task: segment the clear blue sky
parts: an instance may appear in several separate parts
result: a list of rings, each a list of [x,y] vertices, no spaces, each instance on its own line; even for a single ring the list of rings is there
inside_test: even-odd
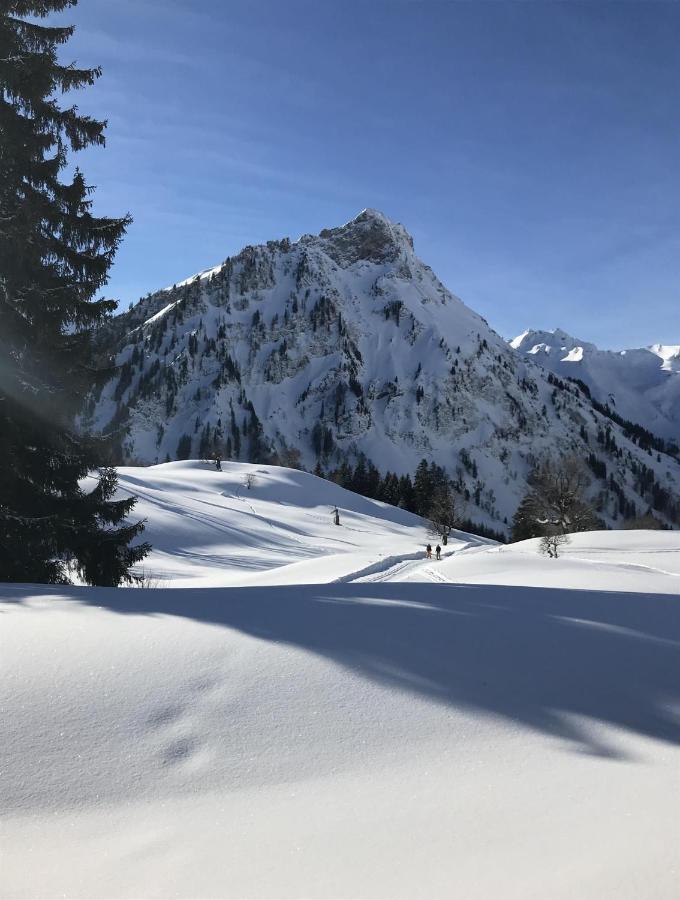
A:
[[[111,214],[130,212],[135,219],[116,260],[107,293],[125,303],[216,263],[248,244],[338,225],[370,205],[408,227],[419,254],[446,283],[506,338],[530,327],[560,327],[610,348],[680,340],[680,2],[401,2],[397,0],[84,0],[58,18],[78,26],[63,58],[104,66],[103,78],[77,100],[81,108],[109,120],[107,149],[86,151],[80,163],[89,181],[97,186],[97,210]]]

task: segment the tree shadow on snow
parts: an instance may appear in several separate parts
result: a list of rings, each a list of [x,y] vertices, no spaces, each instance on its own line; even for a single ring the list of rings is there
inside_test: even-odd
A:
[[[132,590],[68,589],[67,596],[123,614],[165,614],[226,626],[267,641],[283,643],[321,655],[378,682],[452,706],[497,715],[574,743],[578,750],[611,757],[623,756],[614,748],[603,744],[574,722],[572,716],[581,716],[678,745],[680,738],[680,596],[497,586],[380,583],[376,584],[309,585],[220,589]]]

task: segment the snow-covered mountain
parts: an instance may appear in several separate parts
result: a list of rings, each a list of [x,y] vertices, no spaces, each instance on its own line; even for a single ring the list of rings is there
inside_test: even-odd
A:
[[[512,347],[530,356],[537,362],[559,375],[580,379],[586,384],[595,398],[602,403],[606,403],[624,418],[638,423],[659,436],[676,442],[680,442],[680,345],[655,344],[649,347],[616,351],[601,350],[593,344],[575,338],[560,329],[552,331],[527,330],[509,342]]]
[[[601,514],[610,522],[652,505],[669,515],[676,516],[680,467],[649,434],[627,432],[604,412],[595,410],[583,389],[545,372],[509,345],[445,286],[416,255],[408,232],[375,210],[366,210],[342,227],[244,249],[236,256],[181,283],[149,295],[110,324],[100,337],[102,348],[115,350],[119,372],[91,401],[86,416],[101,430],[129,429],[120,447],[121,461],[153,463],[171,459],[209,456],[216,447],[227,458],[245,461],[277,460],[327,470],[363,453],[383,472],[412,473],[423,456],[447,468],[469,501],[469,516],[479,522],[502,527],[513,515],[535,460],[548,453],[577,452],[606,480],[595,486]]]

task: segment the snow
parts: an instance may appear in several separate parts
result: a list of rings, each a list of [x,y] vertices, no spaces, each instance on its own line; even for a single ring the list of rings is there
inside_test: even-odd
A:
[[[539,556],[535,540],[506,547],[457,532],[439,563],[421,555],[429,536],[417,517],[360,497],[296,470],[229,464],[221,474],[198,461],[121,470],[122,490],[136,489],[156,551],[147,565],[168,587],[139,590],[0,585],[0,705],[5,723],[0,758],[3,821],[0,895],[8,897],[346,897],[575,898],[582,900],[676,900],[678,884],[680,732],[680,533],[628,531],[574,535],[558,561]],[[342,526],[333,526],[330,511],[338,504]],[[249,472],[256,476],[250,491],[242,485]]]
[[[165,306],[156,313],[147,319],[144,324],[148,325],[156,321],[162,319],[176,304],[175,300]]]
[[[569,543],[560,549],[560,556],[556,561],[539,557],[539,539],[534,539],[509,545],[471,549],[462,554],[455,553],[436,569],[440,580],[454,583],[506,585],[521,585],[529,583],[533,586],[575,590],[613,590],[680,594],[680,533],[676,531],[631,531],[588,532],[570,536]]]
[[[656,355],[663,360],[662,370],[669,372],[680,372],[680,345],[669,345],[655,344],[647,348],[650,352]]]
[[[176,289],[190,284],[196,280],[196,279],[201,280],[207,279],[221,270],[223,263],[217,265],[204,270],[161,290],[168,292]],[[146,321],[153,321],[150,319]]]
[[[533,585],[570,588],[609,587],[622,591],[651,589],[660,593],[680,592],[680,536],[678,532],[606,531],[573,535],[556,562],[539,558],[537,540],[505,545],[459,531],[451,534],[440,563],[423,558],[426,543],[436,544],[424,521],[412,514],[353,493],[307,473],[283,467],[224,462],[220,473],[208,462],[186,461],[147,467],[120,467],[119,484],[122,495],[132,494],[138,498],[135,515],[148,521],[145,536],[155,548],[142,566],[148,580],[161,587],[205,587],[369,581],[433,581],[525,585],[530,570]],[[341,527],[332,524],[334,507],[340,510]]]
[[[584,352],[583,347],[579,346],[571,349],[563,359],[564,362],[580,362],[583,358]]]
[[[135,515],[148,521],[145,537],[155,548],[143,565],[148,578],[165,587],[185,587],[326,582],[346,577],[359,569],[388,567],[390,559],[411,556],[423,557],[425,545],[432,540],[421,519],[408,512],[357,495],[307,473],[281,467],[224,462],[220,473],[208,462],[190,461],[163,464],[146,468],[123,467],[118,470],[121,493],[139,497]],[[450,541],[451,548],[470,544],[485,546],[489,541],[464,534]],[[340,510],[341,527],[334,526],[332,512],[336,506]],[[248,476],[254,481],[250,490],[245,486]]]
[[[657,344],[647,347],[618,351],[600,350],[594,345],[573,337],[560,329],[552,331],[527,330],[510,341],[510,346],[559,375],[580,379],[587,385],[596,399],[612,406],[618,414],[631,421],[639,424],[661,437],[677,441],[680,434],[680,376],[680,345]]]

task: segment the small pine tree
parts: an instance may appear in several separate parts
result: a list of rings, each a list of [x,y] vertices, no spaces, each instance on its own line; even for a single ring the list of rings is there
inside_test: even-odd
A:
[[[417,468],[413,482],[414,506],[414,510],[418,515],[427,516],[431,507],[433,495],[433,482],[431,476],[430,468],[426,459],[422,459]]]
[[[178,444],[176,454],[178,460],[184,460],[189,458],[192,448],[192,440],[190,436],[184,433],[180,438]]]

